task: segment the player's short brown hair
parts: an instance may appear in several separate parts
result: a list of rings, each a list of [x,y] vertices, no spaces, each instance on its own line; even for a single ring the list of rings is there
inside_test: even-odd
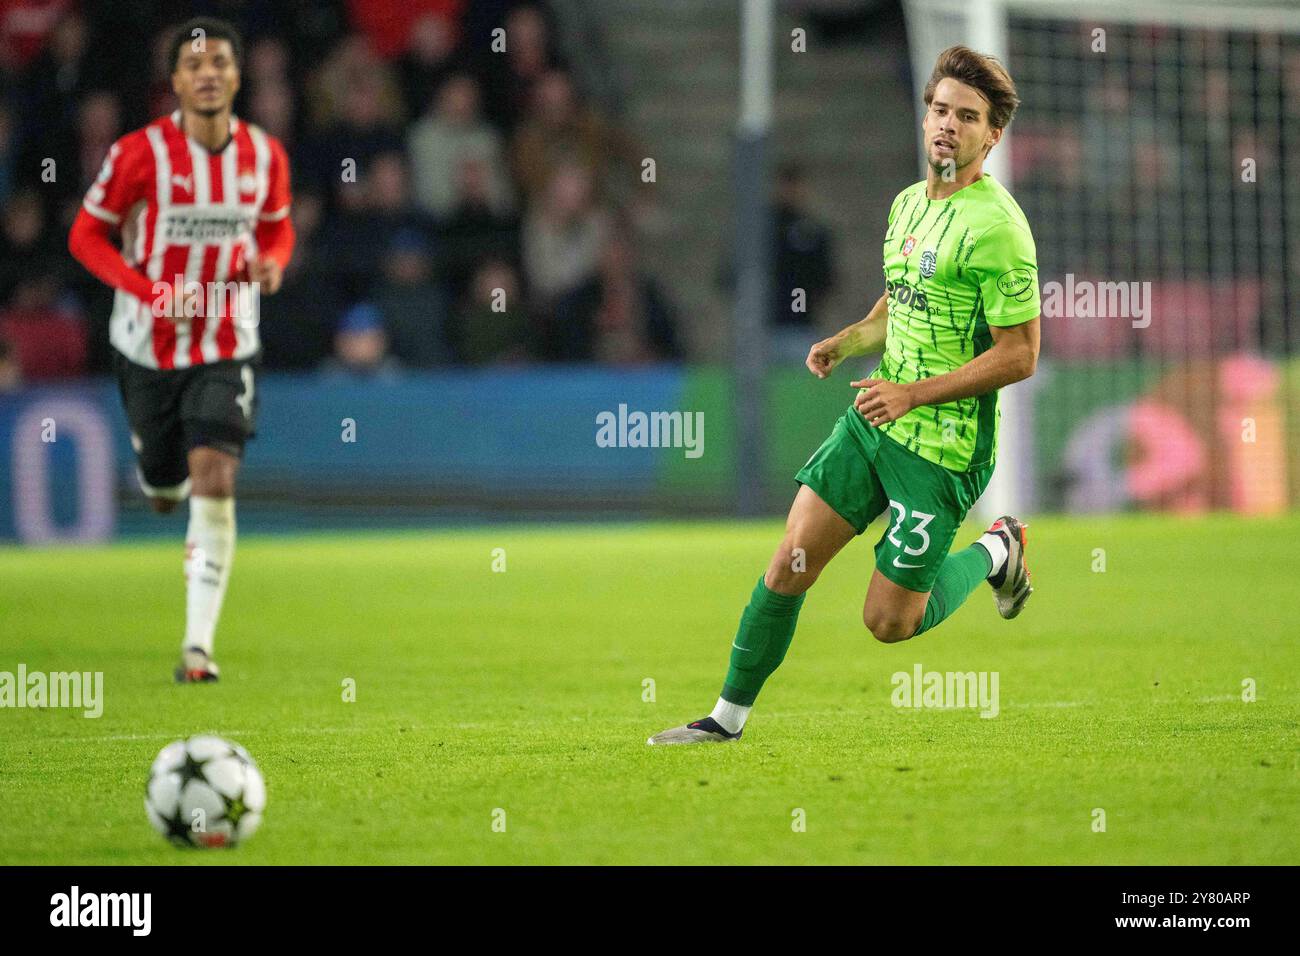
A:
[[[981,54],[963,45],[954,45],[940,53],[925,89],[923,98],[927,108],[932,103],[937,85],[943,78],[952,78],[979,91],[989,103],[989,122],[991,127],[1005,129],[1011,122],[1020,101],[1014,82],[1005,68],[995,57]]]
[[[227,21],[211,17],[194,17],[173,30],[170,48],[171,53],[170,72],[175,73],[178,68],[183,48],[196,41],[195,31],[202,31],[201,35],[205,40],[225,40],[230,43],[232,55],[237,67],[243,68],[243,49],[241,37],[235,27]]]

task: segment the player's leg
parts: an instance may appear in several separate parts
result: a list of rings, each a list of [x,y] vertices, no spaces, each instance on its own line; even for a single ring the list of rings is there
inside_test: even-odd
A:
[[[175,376],[136,365],[114,350],[113,356],[114,370],[120,395],[131,432],[131,443],[137,458],[136,475],[139,484],[155,513],[165,514],[171,512],[188,496],[190,488],[184,450],[184,439],[179,407],[180,401],[179,381]]]
[[[885,575],[878,566],[872,577],[863,611],[863,622],[876,639],[884,643],[896,643],[921,634],[935,627],[953,613],[991,573],[992,563],[988,550],[981,541],[960,551],[944,556],[930,590],[926,592],[912,590],[897,583]]]
[[[223,362],[194,368],[182,403],[191,484],[190,517],[186,538],[187,560],[186,628],[182,644],[182,661],[176,672],[179,682],[216,680],[219,671],[212,659],[215,634],[232,568],[236,541],[235,486],[244,444],[253,433],[254,373],[250,363]]]
[[[142,489],[146,495],[151,509],[158,514],[168,514],[175,510],[179,504],[189,496],[190,484],[188,478],[178,483],[170,485],[153,486],[147,483],[144,470],[140,470],[137,474],[138,480]]]
[[[804,596],[831,559],[857,534],[856,530],[819,497],[815,491],[806,485],[800,487],[787,518],[786,531],[764,574],[755,585],[732,642],[729,666],[720,697],[709,716],[653,736],[648,742],[655,745],[723,741],[739,738],[759,690],[783,660],[793,637]]]
[[[834,556],[857,535],[857,530],[820,497],[812,488],[804,484],[799,489],[787,518],[785,535],[774,553],[764,576],[756,583],[733,640],[728,671],[719,700],[710,716],[730,733],[740,733],[762,685],[782,662],[791,642],[805,595]]]
[[[831,559],[883,509],[882,491],[861,448],[850,439],[842,420],[797,476],[801,486],[787,518],[786,531],[764,574],[755,586],[732,643],[729,668],[719,700],[708,717],[663,732],[650,739],[651,744],[719,742],[739,738],[759,690],[783,660],[791,642],[805,594]]]
[[[863,622],[876,638],[886,644],[906,640],[932,629],[956,611],[984,580],[993,584],[1001,613],[1004,603],[1015,610],[1002,616],[1015,617],[1031,590],[1024,565],[1023,528],[1014,518],[1003,518],[968,547],[950,554],[956,532],[986,484],[992,470],[971,474],[951,472],[889,442],[883,444],[876,463],[890,500],[892,522],[876,547],[877,565],[864,605]]]
[[[982,583],[987,582],[993,587],[996,605],[1002,617],[1009,619],[1018,615],[1032,591],[1025,556],[1025,526],[1012,516],[1002,516],[970,546],[944,556],[930,592],[924,593],[909,590],[889,580],[878,568],[873,576],[864,607],[864,623],[878,640],[889,643],[906,640],[932,629],[952,614]]]
[[[878,641],[892,643],[907,640],[933,627],[954,612],[991,571],[991,562],[986,551],[976,546],[950,555],[951,545],[966,514],[982,490],[988,476],[955,473],[918,456],[889,439],[883,439],[874,463],[889,497],[890,519],[876,547],[876,566],[864,604],[863,623]]]
[[[234,554],[235,537],[234,488],[239,459],[225,451],[199,444],[188,452],[191,481],[190,516],[186,537],[186,626],[182,644],[182,661],[176,673],[180,682],[216,681],[219,671],[212,658],[215,632],[228,582]]]
[[[908,589],[889,579],[877,567],[871,578],[863,609],[863,623],[875,638],[885,644],[906,640],[919,632],[931,594]]]

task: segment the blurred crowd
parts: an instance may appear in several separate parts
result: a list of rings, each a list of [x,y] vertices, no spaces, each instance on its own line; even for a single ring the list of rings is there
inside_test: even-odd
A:
[[[681,357],[676,314],[665,290],[638,265],[638,225],[648,204],[635,142],[583,90],[561,51],[553,12],[536,0],[255,0],[158,4],[136,0],[79,4],[68,0],[0,0],[0,384],[100,372],[108,366],[107,320],[113,295],[66,254],[66,232],[112,141],[175,108],[168,72],[168,41],[174,26],[193,14],[217,15],[237,25],[245,39],[242,86],[234,111],[283,141],[291,159],[297,246],[281,291],[261,304],[266,367],[325,370],[333,374],[381,375],[405,368],[555,361],[630,364]],[[496,29],[504,27],[505,51],[492,49]]]
[[[1156,321],[1150,332],[1132,323],[1099,323],[1087,317],[1056,315],[1044,330],[1045,355],[1075,360],[1146,355],[1210,357],[1241,349],[1293,354],[1300,350],[1300,189],[1293,143],[1300,112],[1300,36],[1259,31],[1134,23],[1108,27],[1111,55],[1090,53],[1093,26],[1082,22],[1071,30],[1044,31],[1025,26],[1011,32],[1010,52],[1023,102],[1012,130],[1010,155],[1014,195],[1034,226],[1040,275],[1049,278],[1148,280]]]

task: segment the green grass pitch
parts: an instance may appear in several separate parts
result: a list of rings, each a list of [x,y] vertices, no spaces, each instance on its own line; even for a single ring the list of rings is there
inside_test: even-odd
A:
[[[717,696],[739,612],[780,535],[779,522],[558,527],[504,526],[468,532],[242,538],[217,646],[221,684],[177,687],[170,682],[184,606],[178,542],[150,541],[89,550],[0,551],[0,669],[104,671],[105,711],[98,720],[67,710],[0,709],[0,863],[144,864],[405,863],[873,863],[1300,864],[1300,589],[1293,585],[1300,520],[1126,518],[1032,521],[1029,557],[1038,591],[1019,621],[1002,622],[983,588],[941,628],[898,646],[877,645],[860,623],[877,526],[840,556],[809,595],[788,659],[769,683],[739,745],[648,749],[647,735],[706,713]],[[164,742],[204,731],[246,744],[266,775],[270,804],[260,833],[236,850],[186,852],[167,845],[148,826],[141,803],[147,766]],[[899,709],[891,705],[891,675],[922,664],[926,671],[998,671],[1001,713],[992,720],[962,709]],[[356,680],[356,702],[343,702],[343,679]],[[1241,700],[1245,679],[1255,681],[1257,700]],[[505,551],[505,572],[493,572],[495,548]],[[1094,832],[1095,809],[1105,811],[1105,832]]]

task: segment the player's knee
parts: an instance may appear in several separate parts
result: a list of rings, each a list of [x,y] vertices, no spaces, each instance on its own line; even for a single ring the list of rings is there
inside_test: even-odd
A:
[[[192,494],[205,497],[230,497],[234,495],[236,467],[235,461],[228,456],[217,453],[207,453],[201,449],[192,454],[189,462],[192,485]]]
[[[173,499],[152,497],[148,499],[152,509],[156,514],[168,514],[175,510],[179,502]]]
[[[865,608],[863,614],[863,623],[875,639],[883,643],[895,643],[907,640],[914,635],[919,626],[919,621],[897,615],[887,611],[882,611],[872,608]]]

